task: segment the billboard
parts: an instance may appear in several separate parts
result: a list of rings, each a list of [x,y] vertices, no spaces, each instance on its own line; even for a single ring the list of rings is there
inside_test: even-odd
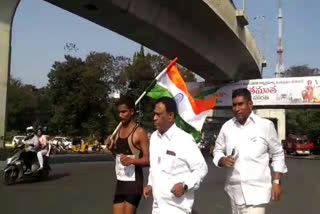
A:
[[[247,88],[251,93],[253,102],[255,106],[268,106],[307,105],[320,105],[320,76],[311,76],[309,77],[301,77],[281,78],[259,79],[248,80],[244,80],[226,85],[216,90],[211,90],[215,87],[203,87],[203,83],[201,88],[204,95],[203,90],[212,91],[216,91],[215,93],[217,96],[217,107],[232,106],[232,91],[239,88]]]

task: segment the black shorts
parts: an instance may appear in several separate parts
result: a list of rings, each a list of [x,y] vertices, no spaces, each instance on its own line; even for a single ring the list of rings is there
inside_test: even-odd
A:
[[[129,195],[117,194],[119,195],[115,195],[113,202],[114,204],[118,203],[122,203],[126,201],[127,202],[131,204],[136,207],[138,207],[141,197],[141,195]]]

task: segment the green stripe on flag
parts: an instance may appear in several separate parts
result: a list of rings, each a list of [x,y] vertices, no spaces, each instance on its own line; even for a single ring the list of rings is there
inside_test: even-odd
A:
[[[175,119],[176,125],[183,130],[188,133],[192,135],[196,142],[199,143],[201,139],[201,132],[198,131],[193,127],[183,120],[179,114],[178,113]]]
[[[179,114],[177,114],[175,120],[176,125],[181,129],[190,134],[191,134],[197,143],[201,140],[201,132],[196,130],[196,129],[189,124],[183,120]],[[158,99],[162,97],[168,97],[173,98],[173,96],[170,91],[163,87],[157,84],[146,94],[150,97],[154,99]]]
[[[170,92],[170,91],[163,87],[157,84],[146,94],[150,97],[154,99],[158,99],[162,97],[168,97],[173,98],[173,96]]]

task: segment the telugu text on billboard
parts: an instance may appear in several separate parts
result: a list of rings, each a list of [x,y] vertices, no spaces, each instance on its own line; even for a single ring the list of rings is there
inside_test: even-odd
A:
[[[245,80],[230,84],[227,85],[221,88],[216,92],[217,98],[217,106],[232,106],[232,91],[239,88],[247,88],[251,92],[252,98],[254,105],[259,106],[265,106],[269,105],[273,106],[282,105],[311,105],[320,104],[320,77],[296,77],[292,78],[283,78],[263,79]]]

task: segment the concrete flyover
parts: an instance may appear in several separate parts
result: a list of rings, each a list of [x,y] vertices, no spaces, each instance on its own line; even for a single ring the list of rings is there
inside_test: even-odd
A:
[[[265,64],[254,39],[247,26],[247,20],[242,10],[236,10],[231,0],[115,0],[44,0],[50,3],[73,13],[140,43],[149,48],[169,58],[179,57],[179,63],[211,82],[217,84],[244,79],[260,78],[262,69]],[[11,42],[11,27],[15,12],[20,0],[0,0],[0,137],[5,135],[7,89],[9,73]]]
[[[254,39],[248,28],[244,26],[232,1],[226,0],[123,0],[80,0],[76,1],[70,0],[44,0],[82,17],[140,43],[153,50],[169,58],[179,57],[179,63],[203,77],[214,81],[217,83],[233,80],[260,78],[262,69],[263,61]]]

